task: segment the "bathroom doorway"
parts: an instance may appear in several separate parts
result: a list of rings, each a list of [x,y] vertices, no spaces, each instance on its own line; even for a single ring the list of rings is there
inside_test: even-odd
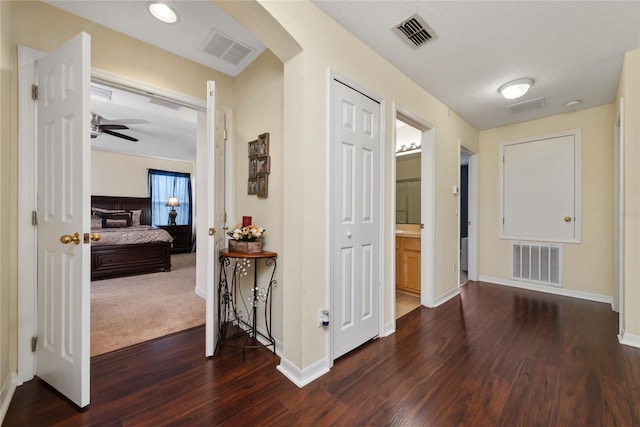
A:
[[[422,228],[421,219],[421,188],[422,132],[405,121],[398,115],[396,122],[395,143],[396,151],[396,211],[395,243],[396,271],[395,279],[396,311],[396,319],[419,307],[421,290],[421,232]]]

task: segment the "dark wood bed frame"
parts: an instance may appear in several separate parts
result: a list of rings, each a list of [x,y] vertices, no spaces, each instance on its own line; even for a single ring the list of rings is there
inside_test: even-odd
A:
[[[91,246],[91,280],[95,280],[132,275],[152,272],[160,270],[165,271],[171,271],[171,242],[144,243],[143,244]],[[91,196],[91,207],[116,210],[142,210],[140,221],[142,225],[150,225],[151,219],[151,205],[150,198],[103,196]]]

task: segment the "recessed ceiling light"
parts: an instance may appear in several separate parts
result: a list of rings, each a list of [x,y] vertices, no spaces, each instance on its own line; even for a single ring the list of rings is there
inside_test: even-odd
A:
[[[508,82],[501,86],[498,90],[505,98],[510,100],[519,98],[526,94],[534,82],[532,78],[523,78]]]
[[[571,107],[579,104],[583,101],[579,100],[572,100],[565,103],[566,108],[567,107]]]
[[[169,6],[163,3],[159,2],[149,2],[147,5],[149,12],[157,19],[165,23],[175,23],[178,21],[178,17],[177,13]]]

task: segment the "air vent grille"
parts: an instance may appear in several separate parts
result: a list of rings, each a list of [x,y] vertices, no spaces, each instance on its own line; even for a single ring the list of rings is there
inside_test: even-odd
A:
[[[434,39],[435,39],[435,33],[419,15],[415,14],[398,24],[393,29],[407,44],[413,48],[417,48]]]
[[[507,106],[507,107],[511,112],[515,113],[524,111],[538,108],[542,108],[546,106],[545,98],[542,97],[537,98],[521,102]]]
[[[181,106],[169,101],[164,100],[156,98],[150,98],[148,103],[161,106],[174,110],[178,110],[182,107]]]
[[[248,56],[253,52],[253,48],[248,47],[217,31],[213,30],[201,46],[199,50],[203,52],[230,63],[236,66],[239,64]]]
[[[561,286],[562,268],[562,247],[556,246],[519,243],[514,242],[512,245],[512,278],[542,284],[557,286]]]

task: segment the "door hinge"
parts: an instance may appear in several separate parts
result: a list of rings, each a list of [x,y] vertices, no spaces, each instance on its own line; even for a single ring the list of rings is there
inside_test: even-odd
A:
[[[38,224],[38,214],[36,210],[33,210],[32,213],[31,218],[32,226],[37,226]]]
[[[36,352],[37,348],[38,338],[37,336],[33,336],[31,340],[31,350],[32,352]]]
[[[225,211],[224,216],[224,222],[226,225],[227,221],[227,214]]]
[[[503,216],[502,221],[503,226],[505,223],[505,219]]]
[[[31,89],[31,94],[32,100],[38,100],[38,87],[36,84],[32,84]]]

